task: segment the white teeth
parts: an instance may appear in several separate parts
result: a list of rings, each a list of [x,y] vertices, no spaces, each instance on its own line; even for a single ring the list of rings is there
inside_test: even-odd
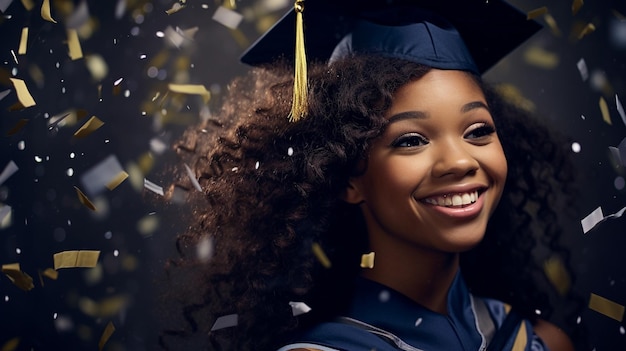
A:
[[[450,207],[455,206],[463,206],[468,205],[477,201],[478,197],[478,191],[474,191],[467,193],[451,194],[440,196],[428,198],[424,199],[425,202],[433,205],[440,206]]]

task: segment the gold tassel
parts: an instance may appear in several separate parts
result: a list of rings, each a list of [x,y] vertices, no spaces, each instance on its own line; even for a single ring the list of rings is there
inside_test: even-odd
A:
[[[307,89],[308,91],[307,72],[307,66],[304,41],[304,26],[303,22],[304,0],[296,0],[294,7],[296,14],[296,39],[295,62],[295,68],[294,85],[292,107],[289,116],[290,122],[297,122],[302,118],[306,117],[308,108]]]

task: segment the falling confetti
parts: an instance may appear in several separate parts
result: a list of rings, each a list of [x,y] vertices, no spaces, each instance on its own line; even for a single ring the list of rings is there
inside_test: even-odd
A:
[[[584,3],[584,1],[582,0],[573,0],[572,7],[571,6],[572,14],[575,15],[579,12],[582,7]]]
[[[231,29],[237,29],[243,18],[243,16],[237,12],[227,8],[223,6],[219,6],[212,18],[212,19],[221,24]]]
[[[600,97],[599,104],[599,105],[603,119],[606,123],[610,125],[612,124],[610,116],[610,114],[606,100],[602,97]]]
[[[624,313],[624,306],[605,298],[595,294],[591,292],[589,303],[589,308],[608,317],[616,320],[620,323],[623,319]]]
[[[106,326],[101,336],[99,341],[98,346],[99,351],[103,351],[102,350],[109,339],[115,331],[116,329],[112,322],[110,320],[109,322]]]
[[[28,27],[24,27],[21,32],[20,41],[18,49],[18,54],[22,55],[26,54],[27,50],[27,44],[28,34],[29,30]]]
[[[55,270],[51,268],[46,268],[42,273],[42,275],[48,278],[53,280],[57,280],[58,278],[58,271]]]
[[[193,171],[189,166],[185,164],[185,167],[187,174],[195,189],[201,192],[202,192],[202,189]]]
[[[601,207],[599,207],[582,220],[581,223],[583,228],[583,232],[586,233],[600,223],[608,219],[616,219],[621,217],[626,211],[626,206],[615,213],[604,216],[603,212]]]
[[[24,291],[28,291],[34,289],[33,279],[27,274],[20,269],[20,263],[14,263],[12,264],[8,264],[2,265],[2,271],[11,281],[16,286]]]
[[[50,0],[43,0],[42,6],[41,9],[41,17],[45,20],[54,23],[58,23],[52,18],[51,13],[50,4]]]
[[[370,253],[362,255],[361,260],[360,267],[363,268],[370,268],[370,269],[374,267],[375,252],[370,252]]]
[[[67,32],[68,42],[68,46],[69,50],[68,53],[71,60],[77,60],[83,57],[83,54],[77,30],[73,29],[68,29]]]
[[[589,78],[589,74],[587,66],[585,61],[582,57],[577,63],[577,67],[581,76],[582,80],[585,81]]]
[[[578,35],[578,37],[577,37],[579,40],[591,33],[595,31],[595,25],[592,23],[588,23],[581,31]]]
[[[625,167],[626,167],[626,138],[624,138],[617,147],[614,147],[610,146],[609,149],[613,157],[617,162],[619,164]]]
[[[302,302],[291,302],[290,300],[289,304],[292,310],[292,315],[295,316],[301,315],[307,313],[311,311],[311,309],[306,303]]]
[[[230,327],[235,327],[238,323],[238,315],[236,314],[232,314],[228,315],[222,316],[218,318],[217,319],[210,330],[213,331]]]
[[[321,247],[318,243],[313,243],[312,246],[312,250],[314,254],[322,265],[322,266],[326,268],[330,268],[331,267],[331,263],[330,261]]]
[[[562,261],[557,257],[552,257],[544,262],[543,266],[544,272],[552,284],[560,294],[564,296],[569,290],[571,285],[571,281],[568,273]]]
[[[16,165],[14,161],[11,160],[4,168],[2,172],[1,174],[0,172],[0,185],[2,185],[5,181],[19,170],[18,166]]]
[[[626,125],[626,113],[622,104],[617,94],[615,96],[616,103],[616,107],[619,114],[624,124]]]
[[[76,138],[83,138],[89,135],[104,125],[104,122],[99,119],[96,116],[92,116],[88,121],[75,132],[73,136]]]
[[[93,211],[96,211],[96,207],[95,206],[88,198],[79,188],[74,186],[75,190],[76,190],[79,201],[86,207]]]
[[[65,251],[54,254],[53,258],[54,260],[54,269],[57,270],[63,268],[92,268],[96,266],[100,254],[100,250],[74,250],[70,251]]]
[[[204,85],[179,84],[169,84],[168,87],[170,91],[178,93],[195,95],[199,95],[202,97],[205,104],[209,101],[210,97],[210,92],[206,89]]]
[[[157,194],[162,196],[164,195],[163,188],[150,181],[149,180],[144,178],[144,187],[149,190]]]
[[[20,79],[14,78],[10,78],[16,91],[19,102],[23,108],[30,107],[36,105],[36,104],[27,87],[24,81]]]
[[[548,8],[544,6],[530,11],[527,14],[527,20],[532,20],[537,18],[548,13]]]

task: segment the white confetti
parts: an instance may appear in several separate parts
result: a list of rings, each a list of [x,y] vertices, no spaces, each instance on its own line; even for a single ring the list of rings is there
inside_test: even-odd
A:
[[[12,162],[12,160],[5,166],[4,170],[0,174],[0,185],[1,185],[11,176],[20,169],[18,167],[13,160]]]
[[[307,313],[312,310],[311,309],[311,308],[303,302],[291,302],[290,300],[289,304],[291,307],[293,316],[296,316],[301,315]]]
[[[624,124],[626,125],[626,113],[622,104],[617,94],[615,95],[616,103],[616,107],[619,114]]]
[[[205,237],[197,244],[196,249],[196,253],[197,257],[201,262],[205,263],[209,261],[212,257],[214,248],[213,241],[210,237]]]
[[[417,319],[415,323],[415,327],[417,327],[422,323],[423,319],[421,317]]]
[[[258,160],[255,165],[255,170],[258,170],[260,166],[260,162]]]
[[[617,163],[621,164],[621,165],[626,167],[626,138],[624,138],[617,147],[615,147],[609,146],[610,153]]]
[[[581,151],[581,145],[577,142],[573,142],[571,146],[573,152],[578,153]]]
[[[232,315],[227,315],[219,317],[215,322],[211,329],[211,331],[213,331],[225,328],[236,326],[238,323],[238,315],[236,314],[230,314]]]
[[[5,228],[9,227],[11,223],[11,219],[12,209],[9,205],[3,205],[1,206],[0,207],[0,228]]]
[[[65,27],[72,29],[78,29],[82,26],[88,21],[90,16],[87,1],[81,1],[81,3],[77,6],[75,10],[68,18],[65,23]]]
[[[120,173],[124,171],[120,163],[115,155],[110,155],[99,163],[88,170],[81,176],[80,181],[88,195],[94,196],[107,189],[107,185],[111,183]]]
[[[389,291],[385,290],[382,290],[379,294],[379,296],[378,297],[380,302],[386,302],[390,299],[390,295]]]
[[[202,192],[202,189],[198,181],[195,177],[195,175],[193,171],[190,167],[185,164],[185,167],[188,175],[193,185],[198,191]]]
[[[619,176],[615,178],[614,183],[614,187],[618,190],[623,190],[626,184],[626,180],[623,177]]]
[[[589,77],[588,69],[585,61],[582,57],[577,63],[577,67],[583,81],[586,81]]]
[[[3,13],[5,13],[7,8],[10,6],[13,1],[14,0],[0,0],[0,11]]]
[[[581,224],[583,229],[583,233],[585,233],[585,234],[589,231],[599,223],[604,220],[604,216],[601,207],[596,208],[596,209],[583,219],[581,220]]]
[[[144,178],[144,187],[149,190],[157,194],[162,196],[164,195],[163,188],[148,180]]]
[[[599,207],[581,221],[583,228],[584,233],[586,233],[594,227],[600,223],[608,219],[616,219],[621,217],[626,211],[626,207],[624,207],[615,213],[604,216],[601,207]]]
[[[123,80],[123,78],[121,78],[117,79],[114,83],[114,86],[116,86],[120,84]]]
[[[244,16],[236,12],[223,6],[220,6],[213,15],[212,19],[221,24],[231,29],[237,29]]]
[[[12,89],[9,89],[5,90],[1,92],[0,93],[0,100],[4,99],[6,96],[10,94],[11,90]]]
[[[287,154],[289,155],[287,156],[292,156],[294,151],[292,147],[289,147],[288,150]]]

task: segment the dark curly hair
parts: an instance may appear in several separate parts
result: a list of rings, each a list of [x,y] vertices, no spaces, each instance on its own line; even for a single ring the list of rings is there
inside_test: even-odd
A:
[[[211,349],[262,350],[277,348],[289,332],[341,312],[359,269],[360,256],[368,249],[365,225],[359,208],[339,200],[349,178],[361,172],[371,142],[382,133],[386,125],[384,114],[398,88],[425,75],[429,67],[392,58],[356,56],[327,65],[313,64],[309,72],[309,109],[307,118],[294,124],[288,121],[293,83],[292,71],[282,64],[273,64],[271,69],[254,69],[246,76],[234,81],[219,113],[201,125],[188,130],[176,146],[176,150],[198,179],[202,192],[189,191],[193,224],[176,240],[181,258],[167,269],[186,272],[185,287],[179,287],[186,325],[179,329],[168,329],[161,334],[161,346],[171,348],[168,335],[209,334],[207,347]],[[536,318],[537,310],[549,317],[553,289],[544,274],[533,249],[541,245],[567,262],[567,251],[561,249],[557,212],[553,208],[555,195],[565,191],[571,182],[571,174],[563,145],[557,144],[547,129],[522,110],[507,103],[475,77],[487,97],[508,162],[509,171],[504,193],[482,243],[462,256],[461,267],[473,293],[500,299],[513,305],[527,318]],[[217,317],[237,313],[237,327],[209,331]],[[209,261],[198,260],[195,249],[199,242],[209,239],[215,246]],[[292,317],[290,301],[303,301],[313,308],[309,314]],[[324,268],[311,248],[320,244],[332,263],[331,268]],[[193,191],[192,184],[181,171],[175,187]]]

